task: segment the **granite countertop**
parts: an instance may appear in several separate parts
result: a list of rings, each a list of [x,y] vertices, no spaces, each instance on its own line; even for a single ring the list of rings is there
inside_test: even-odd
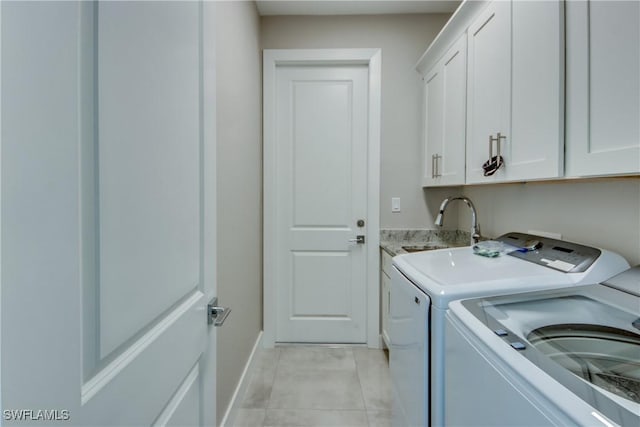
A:
[[[402,248],[404,246],[414,246],[433,245],[449,247],[456,247],[469,246],[470,238],[470,233],[458,230],[436,230],[414,229],[382,229],[380,236],[380,247],[392,256],[409,253]]]

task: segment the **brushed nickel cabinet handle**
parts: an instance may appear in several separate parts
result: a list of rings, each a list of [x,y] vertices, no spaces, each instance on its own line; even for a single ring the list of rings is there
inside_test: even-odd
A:
[[[498,132],[495,141],[496,139],[497,147],[497,156],[498,158],[501,157],[501,140],[504,139],[506,140],[506,136],[500,134],[502,133]]]
[[[432,161],[431,165],[432,179],[436,177],[435,165],[436,161],[435,154],[432,154]]]
[[[436,178],[441,176],[439,164],[440,159],[442,159],[442,156],[438,154],[435,154],[435,176]]]

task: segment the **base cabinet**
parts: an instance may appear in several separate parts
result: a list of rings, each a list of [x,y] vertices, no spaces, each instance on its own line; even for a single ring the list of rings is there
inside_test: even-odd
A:
[[[390,291],[391,281],[390,277],[392,265],[392,258],[388,253],[381,249],[381,272],[380,277],[381,285],[380,289],[381,293],[381,305],[380,309],[381,313],[381,335],[385,346],[389,348],[390,343],[389,338],[389,323],[390,301]]]

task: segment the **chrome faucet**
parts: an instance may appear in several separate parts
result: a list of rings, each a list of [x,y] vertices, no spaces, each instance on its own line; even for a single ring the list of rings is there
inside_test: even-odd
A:
[[[440,206],[438,214],[435,221],[435,225],[439,226],[443,226],[443,215],[448,205],[451,201],[458,200],[462,201],[470,208],[472,216],[471,235],[471,240],[470,242],[472,246],[479,241],[480,235],[480,227],[477,220],[477,213],[475,208],[471,200],[465,197],[449,197],[444,199]]]

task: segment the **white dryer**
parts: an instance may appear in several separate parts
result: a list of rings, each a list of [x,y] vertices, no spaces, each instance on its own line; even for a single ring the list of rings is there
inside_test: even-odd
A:
[[[461,426],[593,426],[640,426],[640,266],[625,272],[602,284],[505,296],[482,298],[452,302],[447,317],[448,341],[446,374],[446,424]]]
[[[390,359],[393,393],[393,426],[444,426],[445,390],[444,372],[446,367],[445,350],[447,343],[445,331],[445,316],[450,302],[461,299],[567,287],[600,282],[627,269],[629,265],[622,257],[612,252],[568,242],[520,233],[508,233],[497,239],[514,247],[534,249],[512,252],[508,255],[492,258],[475,255],[471,247],[446,249],[395,256],[393,260],[389,321]]]

